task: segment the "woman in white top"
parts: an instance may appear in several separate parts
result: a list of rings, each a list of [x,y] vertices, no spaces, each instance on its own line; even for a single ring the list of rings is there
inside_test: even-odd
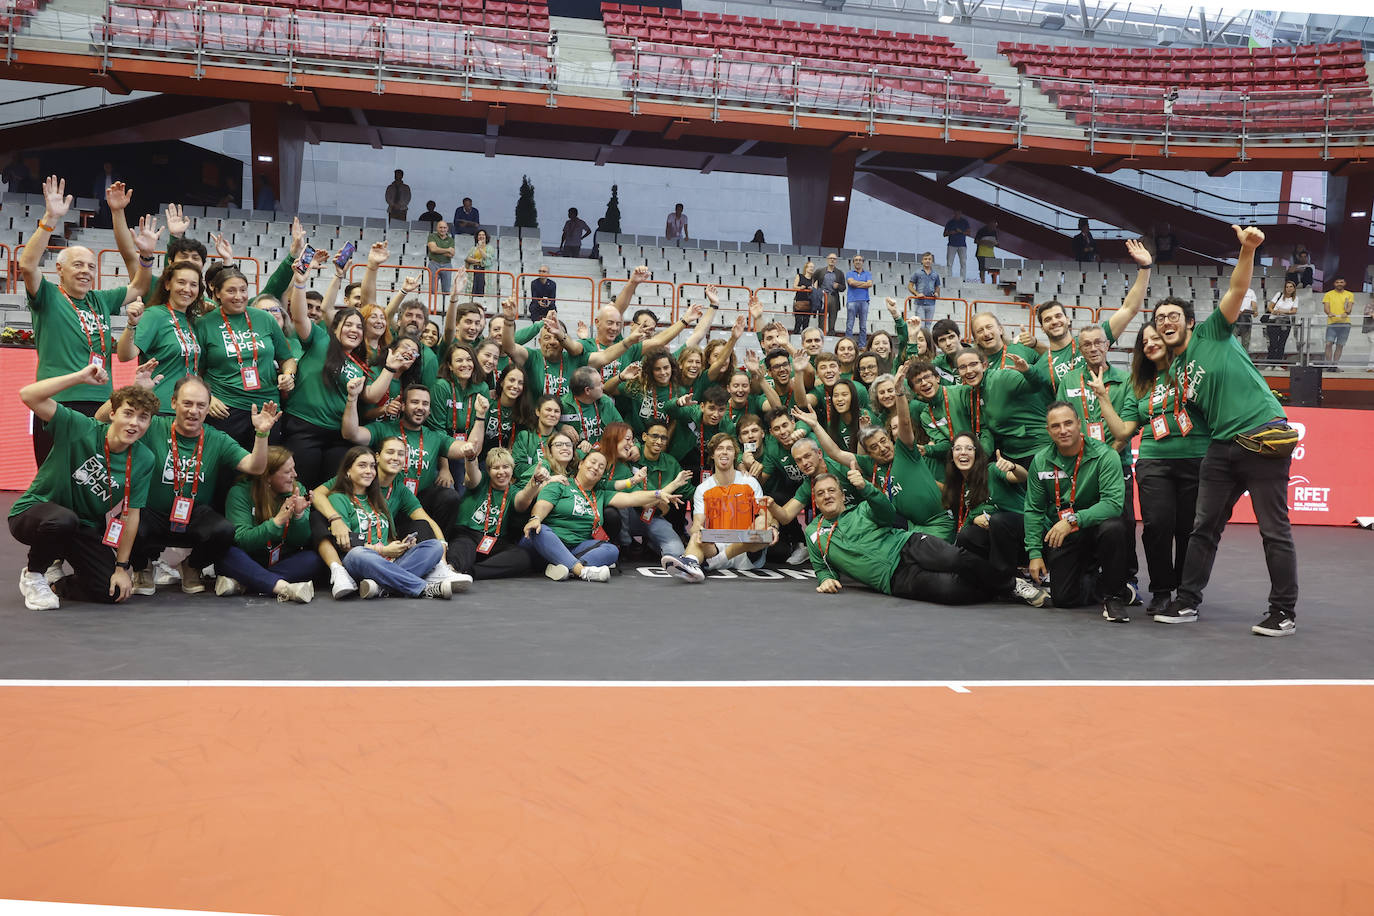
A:
[[[1283,292],[1275,294],[1266,307],[1268,346],[1267,360],[1280,363],[1284,360],[1286,345],[1299,305],[1296,282],[1289,280],[1285,282]]]

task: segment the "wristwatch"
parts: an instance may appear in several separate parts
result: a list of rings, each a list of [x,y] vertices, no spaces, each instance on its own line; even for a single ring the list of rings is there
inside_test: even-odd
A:
[[[1077,528],[1079,523],[1077,513],[1075,512],[1068,512],[1064,518],[1072,527]]]
[[[129,571],[131,567],[131,563],[128,561],[117,561],[114,566],[118,569],[122,569],[126,571]]]

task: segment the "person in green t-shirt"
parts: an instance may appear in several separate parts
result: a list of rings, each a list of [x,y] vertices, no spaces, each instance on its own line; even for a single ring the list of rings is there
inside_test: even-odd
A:
[[[458,572],[467,574],[478,580],[514,577],[528,573],[533,565],[531,554],[516,544],[514,534],[520,529],[511,522],[512,518],[529,510],[540,490],[551,476],[545,468],[537,468],[517,491],[514,477],[515,459],[508,449],[494,448],[486,455],[486,472],[484,476],[476,458],[467,459],[464,480],[467,490],[459,511],[458,523],[448,549],[451,564]]]
[[[606,582],[619,555],[618,547],[607,540],[603,520],[608,509],[641,508],[659,504],[665,500],[676,506],[682,499],[675,492],[682,485],[677,478],[661,489],[619,492],[596,487],[607,469],[606,457],[599,451],[590,451],[580,462],[575,476],[569,481],[550,481],[540,492],[524,530],[521,546],[536,553],[547,563],[545,576],[555,581],[567,580],[570,575],[588,582]]]
[[[956,356],[956,366],[964,386],[949,389],[953,398],[955,391],[960,395],[970,423],[967,429],[980,436],[985,451],[1001,450],[1010,460],[1028,467],[1034,455],[1048,443],[1043,414],[1038,413],[1041,400],[1038,395],[1045,380],[1025,360],[1013,354],[1009,358],[1014,368],[989,370],[984,355],[976,349],[966,348]]]
[[[219,309],[202,316],[196,323],[196,337],[201,347],[202,367],[212,394],[209,423],[241,444],[248,444],[252,435],[250,408],[270,402],[278,402],[294,388],[297,361],[290,354],[290,346],[276,318],[264,310],[248,306],[248,283],[237,268],[224,268],[216,275],[213,288]],[[279,442],[282,434],[279,427],[274,427],[269,438],[273,445]]]
[[[432,406],[427,422],[430,427],[444,431],[457,440],[475,442],[480,446],[485,429],[485,412],[480,423],[475,409],[477,397],[481,397],[490,405],[490,388],[481,380],[473,349],[465,343],[454,342],[449,349],[446,360],[439,370],[439,376],[431,390]]]
[[[77,385],[57,391],[56,400],[89,417],[111,395],[110,371],[116,342],[110,326],[112,316],[127,308],[131,319],[142,312],[141,298],[149,289],[151,267],[159,233],[155,217],[141,222],[136,241],[140,257],[128,286],[103,291],[93,289],[99,272],[98,257],[87,247],[75,245],[63,249],[56,258],[57,284],[44,278],[39,269],[52,233],[64,222],[74,199],[65,193],[65,182],[52,175],[43,184],[45,211],[20,254],[17,265],[24,282],[27,307],[31,313],[38,360],[36,379],[44,380],[68,375],[93,361],[107,372],[100,386]],[[36,463],[42,464],[53,444],[48,432],[37,428],[32,439]],[[128,199],[120,198],[115,204],[121,209]]]
[[[668,452],[687,469],[695,474],[698,481],[709,471],[708,444],[715,435],[722,433],[733,435],[736,431],[735,421],[728,416],[729,393],[718,385],[713,385],[706,390],[699,402],[694,403],[691,395],[684,395],[668,405],[667,413],[672,422],[673,430]]]
[[[452,289],[453,274],[451,268],[456,243],[456,239],[450,232],[449,224],[441,219],[435,226],[435,231],[429,234],[426,241],[426,248],[428,267],[437,274],[439,290],[444,294],[449,294]]]
[[[225,516],[235,528],[234,544],[216,561],[215,593],[220,597],[245,593],[275,595],[279,603],[309,603],[314,598],[314,579],[326,571],[321,555],[311,546],[310,497],[296,479],[294,457],[281,445],[269,448],[266,466],[261,474],[244,477],[231,487],[226,499]]]
[[[955,357],[965,346],[958,323],[949,318],[936,320],[931,330],[937,351],[930,363],[945,384],[951,384],[957,382],[958,376],[955,366]]]
[[[589,365],[574,370],[568,392],[561,400],[562,411],[561,422],[571,426],[578,439],[578,447],[582,452],[590,451],[608,424],[614,422],[622,422],[622,416],[610,398],[605,395],[602,377],[595,368]]]
[[[81,385],[98,389],[109,384],[105,369],[88,363],[77,371],[33,382],[19,390],[21,399],[56,442],[25,492],[12,504],[7,521],[13,538],[30,547],[19,588],[29,610],[58,609],[61,597],[92,602],[122,602],[131,594],[130,559],[155,462],[151,451],[141,441],[158,406],[150,390],[130,385],[111,393],[112,411],[107,425],[59,403],[56,396]],[[56,580],[56,594],[45,575],[55,565],[59,573],[63,560],[70,561],[74,574]]]
[[[672,505],[668,498],[657,503],[638,509],[620,509],[615,511],[621,512],[623,537],[641,537],[645,545],[651,548],[653,556],[678,556],[684,552],[684,544],[674,522],[681,526],[685,521],[679,512],[674,519]],[[662,420],[654,420],[647,425],[643,433],[639,469],[643,471],[642,480],[629,486],[629,490],[661,491],[675,483],[680,487],[690,485],[692,478],[691,472],[683,470],[677,460],[666,451],[669,439],[669,424]],[[632,480],[641,477],[637,473]]]
[[[164,416],[172,412],[172,390],[177,381],[186,376],[199,375],[202,349],[194,331],[201,299],[201,273],[193,264],[182,262],[165,270],[150,297],[148,306],[140,316],[131,316],[119,341],[118,354],[121,360],[157,361],[160,370],[153,390],[161,402]]]
[[[995,582],[979,558],[933,536],[896,525],[898,518],[889,500],[861,474],[857,467],[850,467],[845,481],[861,495],[858,504],[848,505],[838,475],[823,472],[813,482],[813,497],[818,514],[805,530],[809,558],[818,581],[817,593],[836,594],[843,590],[839,577],[846,574],[868,587],[895,597],[945,604],[965,604],[981,602],[1009,590],[1010,583]]]
[[[1025,504],[1024,542],[1029,558],[1028,570],[1033,581],[1038,585],[1048,572],[1052,579],[1051,596],[1055,607],[1077,607],[1101,601],[1104,620],[1128,623],[1127,554],[1134,550],[1134,540],[1122,517],[1124,487],[1118,454],[1107,444],[1084,436],[1077,414],[1069,403],[1056,400],[1047,411],[1046,425],[1052,441],[1030,463]]]
[[[1211,574],[1220,537],[1239,497],[1248,489],[1262,539],[1271,585],[1267,615],[1251,629],[1256,636],[1287,636],[1296,632],[1297,560],[1289,522],[1287,496],[1293,449],[1299,434],[1289,426],[1281,406],[1232,333],[1251,280],[1256,248],[1264,242],[1264,234],[1256,227],[1233,227],[1241,246],[1229,285],[1217,309],[1201,324],[1194,327],[1191,304],[1171,297],[1156,304],[1154,322],[1173,358],[1168,376],[1189,404],[1198,406],[1210,429],[1212,439],[1202,463],[1195,524],[1177,597],[1155,619],[1174,623],[1194,619]],[[1281,440],[1277,448],[1265,443],[1272,436]]]
[[[1164,614],[1180,581],[1195,514],[1200,468],[1211,437],[1201,410],[1181,399],[1176,388],[1168,381],[1169,353],[1158,330],[1149,323],[1140,330],[1132,354],[1130,389],[1119,412],[1113,399],[1098,392],[1098,404],[1114,438],[1129,452],[1131,439],[1139,430],[1141,439],[1135,473],[1140,496],[1142,536],[1152,596],[1146,614]]]
[[[537,348],[518,345],[515,327],[516,313],[514,300],[508,300],[503,305],[505,319],[502,325],[502,349],[512,363],[525,369],[531,381],[531,390],[536,393],[551,394],[560,398],[567,394],[569,381],[574,371],[585,363],[583,343],[570,337],[556,313],[547,314],[541,323]]]
[[[970,322],[970,334],[976,347],[984,354],[991,368],[1004,369],[1011,368],[1010,355],[1018,355],[1031,364],[1037,363],[1043,355],[1033,347],[1023,345],[1016,342],[1009,342],[998,317],[993,312],[982,312],[974,315]]]

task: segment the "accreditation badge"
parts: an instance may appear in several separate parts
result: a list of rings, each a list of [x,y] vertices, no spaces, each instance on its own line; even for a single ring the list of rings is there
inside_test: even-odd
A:
[[[241,370],[242,381],[244,390],[249,391],[259,390],[260,384],[257,367],[243,367]]]
[[[1092,422],[1088,424],[1088,436],[1099,441],[1104,441],[1103,423],[1099,422]]]
[[[108,521],[106,530],[102,539],[102,543],[113,548],[117,548],[122,534],[123,522],[121,518],[114,518]]]
[[[597,525],[592,532],[592,536],[595,540],[602,541],[608,541],[609,538],[603,526]]]
[[[404,478],[403,484],[413,495],[417,494],[418,486],[418,482],[417,478],[409,477],[411,478]]]
[[[106,362],[103,354],[92,353],[90,356],[90,364],[95,366],[103,370],[106,368]]]
[[[268,555],[268,566],[274,566],[279,562],[281,557],[281,545],[275,545],[270,547]]]
[[[1176,421],[1182,435],[1187,436],[1191,431],[1193,427],[1193,422],[1185,409],[1180,409],[1175,414]]]
[[[481,538],[476,549],[477,553],[484,555],[489,554],[496,542],[496,536],[485,535]]]
[[[173,531],[181,532],[185,530],[192,512],[193,499],[182,496],[174,498],[170,516]]]
[[[655,511],[653,507],[647,507],[642,509],[640,515],[642,521],[647,524],[652,520]]]
[[[1158,441],[1168,437],[1170,432],[1165,416],[1158,415],[1151,418],[1151,423],[1153,434],[1153,438]]]

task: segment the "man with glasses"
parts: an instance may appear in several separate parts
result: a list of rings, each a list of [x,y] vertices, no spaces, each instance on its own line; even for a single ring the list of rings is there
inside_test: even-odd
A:
[[[1202,411],[1211,430],[1211,441],[1202,462],[1195,522],[1177,595],[1155,621],[1167,623],[1194,622],[1212,570],[1220,537],[1240,496],[1249,490],[1271,581],[1267,615],[1250,630],[1256,635],[1278,637],[1296,633],[1297,561],[1289,523],[1287,499],[1292,447],[1298,441],[1273,393],[1233,336],[1233,327],[1252,279],[1255,251],[1266,238],[1258,228],[1233,226],[1241,247],[1229,285],[1217,309],[1195,328],[1191,303],[1170,297],[1156,304],[1154,323],[1174,359],[1167,379],[1184,398]]]

